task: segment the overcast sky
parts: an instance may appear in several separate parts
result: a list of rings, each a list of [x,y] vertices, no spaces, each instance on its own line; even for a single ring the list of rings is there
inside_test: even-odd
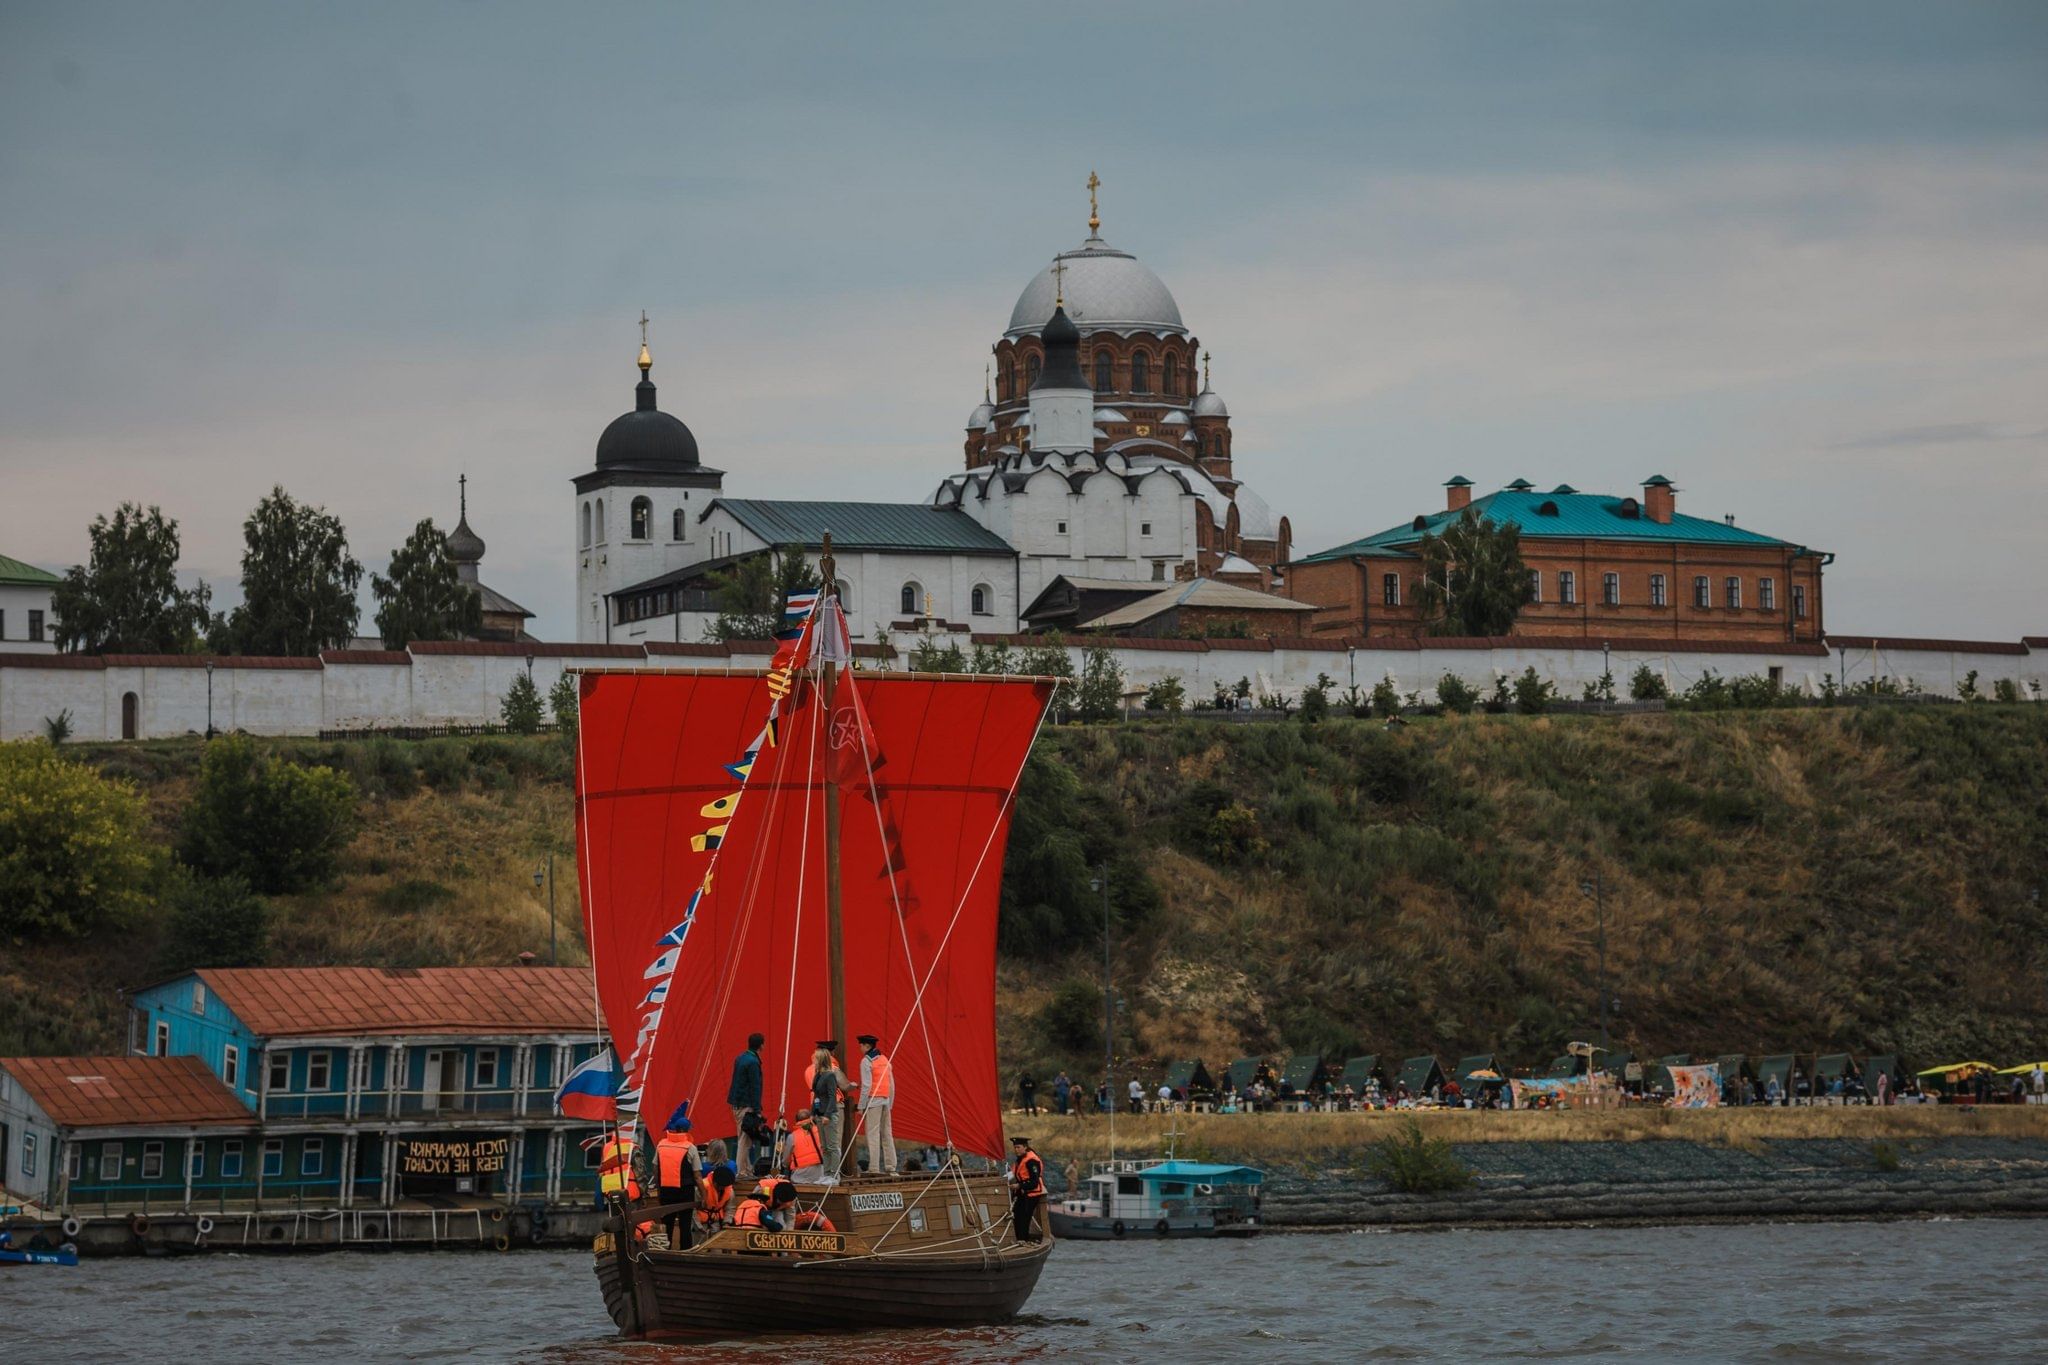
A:
[[[1298,551],[1313,551],[1438,508],[1449,475],[1626,492],[1655,472],[1680,484],[1679,507],[1832,551],[1826,623],[1839,632],[2011,638],[2048,629],[2048,4],[1945,4],[1025,5],[34,4],[0,0],[0,552],[59,569],[84,557],[89,519],[125,498],[160,504],[183,525],[186,569],[233,593],[243,516],[274,482],[341,515],[359,559],[377,570],[420,516],[453,526],[458,472],[468,471],[486,581],[535,610],[544,639],[572,632],[572,490],[605,423],[630,406],[640,309],[654,316],[655,380],[735,495],[920,500],[954,467],[987,352],[1032,273],[1085,234],[1087,172],[1103,176],[1103,236],[1149,263],[1171,286],[1233,412],[1238,472],[1293,521]]]

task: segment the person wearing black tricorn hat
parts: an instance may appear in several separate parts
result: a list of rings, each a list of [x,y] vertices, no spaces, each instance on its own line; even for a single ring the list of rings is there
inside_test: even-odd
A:
[[[1019,1241],[1037,1242],[1044,1238],[1046,1193],[1043,1162],[1033,1149],[1029,1137],[1014,1135],[1011,1139],[1014,1160],[1010,1179],[1013,1193],[1013,1231]]]

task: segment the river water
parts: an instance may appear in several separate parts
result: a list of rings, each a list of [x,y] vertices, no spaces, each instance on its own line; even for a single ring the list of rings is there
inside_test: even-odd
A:
[[[1057,1249],[1023,1320],[1002,1328],[678,1346],[625,1343],[613,1337],[585,1252],[327,1254],[102,1260],[71,1269],[0,1269],[0,1356],[11,1361],[514,1361],[590,1365],[717,1360],[947,1362],[1155,1357],[1170,1361],[1547,1359],[1824,1361],[1917,1360],[1960,1351],[1981,1359],[2040,1359],[2048,1350],[2048,1221],[1958,1221],[1266,1236],[1253,1242],[1065,1243]]]

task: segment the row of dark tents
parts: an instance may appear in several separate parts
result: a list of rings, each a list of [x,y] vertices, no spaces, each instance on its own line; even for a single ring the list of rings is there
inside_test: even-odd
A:
[[[1399,1087],[1420,1096],[1455,1078],[1466,1091],[1491,1079],[1515,1077],[1563,1079],[1593,1071],[1613,1076],[1619,1082],[1640,1082],[1645,1090],[1670,1090],[1668,1067],[1717,1064],[1723,1081],[1748,1078],[1762,1094],[1774,1077],[1782,1094],[1827,1093],[1836,1078],[1874,1092],[1879,1075],[1887,1076],[1894,1092],[1904,1086],[1909,1074],[1898,1054],[1882,1054],[1859,1058],[1852,1053],[1695,1056],[1675,1053],[1640,1062],[1628,1050],[1595,1048],[1588,1054],[1568,1054],[1555,1058],[1548,1067],[1510,1072],[1496,1053],[1466,1055],[1447,1068],[1434,1053],[1402,1059],[1365,1055],[1341,1060],[1319,1054],[1296,1054],[1283,1060],[1250,1056],[1231,1061],[1219,1082],[1200,1059],[1182,1059],[1169,1064],[1163,1084],[1188,1098],[1207,1101],[1228,1090],[1245,1093],[1263,1073],[1279,1094],[1303,1096],[1348,1088],[1360,1095],[1375,1081],[1384,1091]]]

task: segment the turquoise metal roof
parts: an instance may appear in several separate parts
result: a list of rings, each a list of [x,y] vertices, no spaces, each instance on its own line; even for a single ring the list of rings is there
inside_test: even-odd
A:
[[[1633,517],[1624,513],[1625,498],[1585,493],[1505,489],[1473,500],[1470,508],[1493,523],[1516,525],[1524,538],[1594,538],[1622,540],[1784,546],[1792,543],[1715,520],[1675,514],[1669,524],[1652,521],[1639,508]],[[1441,534],[1461,513],[1445,510],[1422,518],[1420,529],[1411,522],[1310,556],[1296,562],[1315,563],[1367,555],[1403,555],[1427,534]]]
[[[1012,546],[959,510],[920,504],[770,500],[719,498],[711,505],[727,511],[746,528],[772,546],[820,547],[824,534],[831,533],[835,550],[922,550],[1011,556]]]
[[[1214,1182],[1259,1183],[1263,1182],[1263,1171],[1248,1166],[1169,1160],[1140,1170],[1136,1173],[1143,1179],[1185,1179]]]
[[[60,580],[58,575],[4,555],[0,555],[0,584],[11,586],[54,587]]]

